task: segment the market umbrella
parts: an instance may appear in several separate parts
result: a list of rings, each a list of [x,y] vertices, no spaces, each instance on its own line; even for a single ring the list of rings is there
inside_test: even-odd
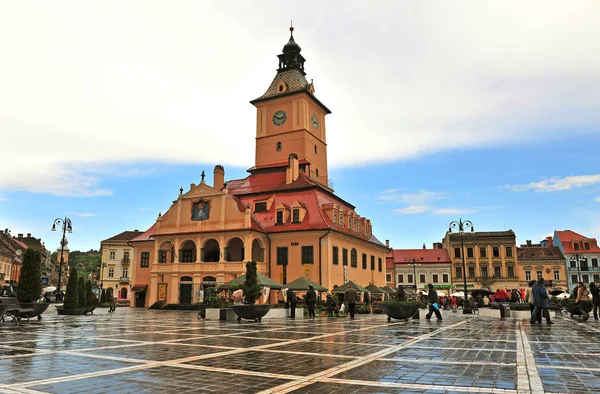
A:
[[[274,289],[282,289],[286,286],[284,286],[272,279],[260,273],[257,273],[257,280],[259,285],[264,287],[268,287]],[[227,288],[234,284],[244,285],[246,274],[244,274],[219,287],[222,289]]]
[[[568,293],[562,293],[558,295],[555,297],[558,299],[565,299],[570,297],[570,294]]]
[[[285,287],[292,290],[299,290],[301,291],[309,289],[309,285],[312,285],[315,291],[323,292],[327,292],[328,289],[304,277],[300,277],[295,280],[286,284]]]
[[[460,298],[464,298],[464,291],[457,291],[459,292],[452,293],[451,296],[454,297]]]
[[[364,288],[371,293],[376,294],[386,294],[387,292],[381,288],[380,288],[373,284],[370,284]]]
[[[561,294],[565,292],[562,290],[551,290],[550,293],[551,295],[556,296],[560,295]]]
[[[386,285],[387,286],[382,287],[382,290],[386,291],[388,293],[394,295],[392,294],[396,294],[396,290],[393,289]]]
[[[487,296],[494,294],[495,293],[491,291],[486,289],[475,289],[470,292],[470,293],[473,298],[477,298],[480,294],[482,297]]]
[[[345,292],[351,284],[357,292],[369,292],[368,290],[357,284],[352,281],[349,281],[343,285],[333,289],[332,292],[337,293]]]

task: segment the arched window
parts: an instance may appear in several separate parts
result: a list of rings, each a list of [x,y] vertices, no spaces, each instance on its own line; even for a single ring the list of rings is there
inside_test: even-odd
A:
[[[281,142],[277,142],[276,145],[276,151],[281,151],[282,149],[282,144]]]
[[[355,248],[354,247],[351,251],[351,267],[357,267],[357,252]]]

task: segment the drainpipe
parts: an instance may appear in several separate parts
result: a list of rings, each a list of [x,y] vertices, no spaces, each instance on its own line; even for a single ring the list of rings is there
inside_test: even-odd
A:
[[[267,275],[270,279],[271,277],[270,275],[271,271],[271,240],[269,235],[271,234],[267,233],[268,247],[268,252],[269,250],[268,257],[268,267]]]
[[[321,240],[331,232],[331,229],[329,229],[324,235],[319,238],[318,246],[319,248],[319,283],[322,287],[322,264],[321,245]]]

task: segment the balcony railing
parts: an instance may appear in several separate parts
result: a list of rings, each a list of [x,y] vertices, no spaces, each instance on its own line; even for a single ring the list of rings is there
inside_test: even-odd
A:
[[[128,258],[124,258],[121,260],[121,264],[130,264],[131,261],[130,258],[126,257]]]
[[[126,284],[130,283],[130,278],[128,277],[120,277],[119,282],[122,283],[126,283]]]

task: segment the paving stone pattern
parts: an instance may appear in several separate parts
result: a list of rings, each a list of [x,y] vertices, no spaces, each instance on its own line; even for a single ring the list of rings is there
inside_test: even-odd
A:
[[[246,322],[201,321],[194,312],[158,311],[119,308],[114,315],[98,308],[92,316],[68,317],[45,313],[43,320],[15,325],[9,322],[0,325],[0,393],[325,393],[521,393],[600,392],[600,324],[594,320],[583,323],[567,318],[558,318],[553,326],[529,324],[526,320],[489,318],[446,313],[443,321],[412,320],[387,322],[383,316],[359,316],[356,320],[320,318],[313,320]]]

